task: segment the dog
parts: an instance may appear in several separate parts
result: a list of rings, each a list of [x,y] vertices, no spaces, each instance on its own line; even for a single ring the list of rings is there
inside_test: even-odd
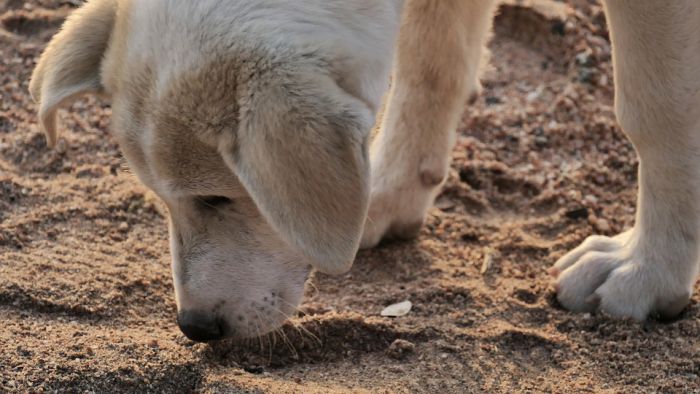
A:
[[[56,111],[85,93],[103,94],[112,100],[113,133],[133,171],[167,204],[178,325],[189,339],[200,341],[257,336],[276,328],[297,310],[310,269],[337,275],[350,269],[357,249],[373,247],[383,239],[415,237],[447,175],[457,122],[466,101],[480,92],[479,75],[488,57],[486,47],[496,6],[495,0],[296,0],[198,0],[89,0],[68,18],[38,61],[29,88],[38,106],[39,122],[51,146],[57,139]],[[700,4],[693,0],[606,0],[604,5],[610,28],[615,78],[615,111],[620,124],[636,148],[640,159],[638,211],[634,228],[614,237],[592,236],[556,262],[551,270],[560,304],[575,312],[600,310],[613,316],[643,320],[652,315],[675,316],[688,304],[698,269],[700,208],[700,99]],[[386,89],[389,97],[378,135],[370,145],[369,135]]]

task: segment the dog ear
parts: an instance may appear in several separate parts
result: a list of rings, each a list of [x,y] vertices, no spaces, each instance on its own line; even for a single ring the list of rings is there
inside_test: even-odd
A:
[[[39,108],[38,113],[40,126],[46,135],[48,145],[53,146],[56,141],[56,110],[62,106],[68,105],[81,94],[91,92],[99,92],[103,90],[100,75],[101,64],[114,26],[117,8],[116,0],[91,0],[70,15],[58,33],[54,36],[41,56],[32,76],[29,88],[32,96]]]
[[[220,148],[225,160],[246,188],[263,215],[283,239],[311,259],[315,268],[324,273],[335,274],[346,272],[351,267],[358,248],[368,205],[368,176],[367,139],[374,118],[366,104],[342,90],[329,76],[319,75],[306,77],[295,76],[292,81],[259,82],[259,86],[250,87],[249,101],[241,105],[240,121],[235,141]]]

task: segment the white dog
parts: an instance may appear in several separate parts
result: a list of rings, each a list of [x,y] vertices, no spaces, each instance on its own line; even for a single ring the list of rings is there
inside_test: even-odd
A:
[[[374,247],[383,237],[414,237],[446,176],[457,121],[467,99],[480,91],[478,79],[495,5],[494,0],[229,0],[91,0],[71,15],[40,59],[29,88],[39,104],[39,118],[51,145],[56,141],[56,110],[86,92],[104,93],[112,99],[114,134],[134,172],[169,206],[173,271],[180,327],[191,340],[254,336],[275,329],[297,308],[310,267],[335,275],[349,270],[358,247]],[[700,4],[695,0],[610,0],[605,2],[614,53],[617,118],[640,154],[638,215],[634,228],[613,238],[594,236],[558,261],[553,269],[560,303],[574,311],[601,309],[610,314],[643,320],[650,314],[676,315],[688,302],[698,269],[700,202]],[[369,150],[368,137],[395,58],[394,79],[380,133]]]

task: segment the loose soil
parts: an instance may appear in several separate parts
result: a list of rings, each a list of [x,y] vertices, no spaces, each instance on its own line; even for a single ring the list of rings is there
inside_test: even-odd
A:
[[[40,130],[26,85],[38,55],[77,1],[39,0],[0,0],[0,369],[0,392],[43,392],[335,392],[685,392],[700,391],[700,290],[675,322],[650,321],[643,324],[592,314],[571,314],[558,306],[545,268],[591,233],[614,234],[634,224],[637,165],[634,150],[613,119],[610,47],[601,7],[588,2],[511,1],[501,6],[492,43],[492,68],[485,74],[483,96],[465,110],[449,179],[417,240],[390,244],[359,253],[352,271],[339,277],[314,275],[299,314],[277,335],[236,343],[196,344],[184,338],[176,326],[164,206],[132,176],[109,133],[109,104],[93,98],[82,99],[61,115],[61,142],[49,151]],[[384,306],[408,299],[415,305],[409,314],[395,319],[379,316]]]

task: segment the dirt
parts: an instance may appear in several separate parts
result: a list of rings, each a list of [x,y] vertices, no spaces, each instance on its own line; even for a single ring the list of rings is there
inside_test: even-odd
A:
[[[109,133],[109,103],[92,98],[82,99],[61,115],[61,142],[50,151],[37,127],[35,108],[27,91],[28,78],[42,48],[78,1],[0,0],[0,320],[0,392],[322,392],[700,392],[700,298],[697,286],[691,304],[674,322],[649,321],[643,324],[594,314],[571,314],[558,306],[546,269],[561,255],[593,233],[614,234],[634,224],[637,165],[634,150],[613,119],[610,47],[601,8],[582,0],[567,3],[513,0],[501,7],[492,44],[492,68],[485,74],[483,96],[464,113],[449,179],[417,240],[388,244],[360,253],[350,273],[337,277],[314,275],[299,314],[276,335],[248,341],[196,344],[184,338],[176,326],[164,206],[131,175]],[[396,318],[380,317],[382,308],[405,299],[414,303],[410,314]]]

